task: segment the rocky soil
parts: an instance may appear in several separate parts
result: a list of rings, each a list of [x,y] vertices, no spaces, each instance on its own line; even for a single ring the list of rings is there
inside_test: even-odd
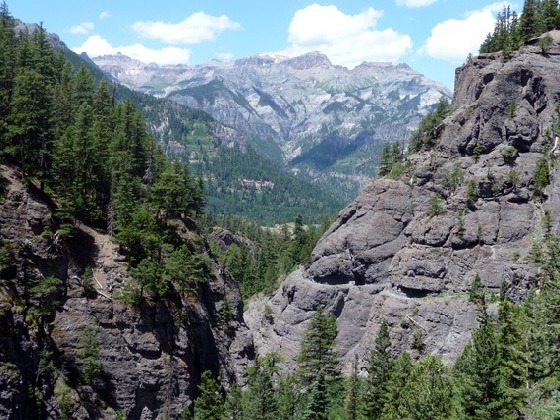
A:
[[[544,210],[549,209],[557,227],[560,216],[560,182],[555,165],[558,149],[555,131],[560,117],[558,107],[560,96],[560,35],[554,31],[555,43],[548,54],[529,44],[507,61],[499,55],[481,55],[457,70],[453,112],[438,129],[436,147],[408,157],[407,170],[397,179],[378,179],[366,188],[358,198],[340,213],[338,219],[317,244],[311,264],[291,274],[273,297],[252,301],[245,315],[259,353],[277,350],[284,351],[287,368],[293,369],[303,332],[309,319],[320,306],[337,315],[338,332],[337,349],[346,369],[356,354],[364,366],[381,320],[390,322],[394,351],[411,350],[414,355],[429,354],[439,355],[449,364],[457,358],[477,324],[477,309],[467,298],[471,283],[478,272],[490,298],[502,289],[513,302],[522,301],[528,289],[535,281],[537,270],[526,258],[533,244],[541,237]],[[534,185],[535,172],[541,159],[550,172],[550,183],[540,196]]]

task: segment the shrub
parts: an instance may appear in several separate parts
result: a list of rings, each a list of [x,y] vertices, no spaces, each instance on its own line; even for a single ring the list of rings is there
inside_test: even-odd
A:
[[[443,200],[441,199],[439,194],[435,193],[430,199],[428,204],[427,215],[430,217],[434,217],[434,216],[442,214],[445,210],[443,206]]]

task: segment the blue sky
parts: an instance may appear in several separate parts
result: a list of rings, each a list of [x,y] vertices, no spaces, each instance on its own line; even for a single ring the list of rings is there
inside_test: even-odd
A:
[[[404,62],[432,79],[440,81],[453,89],[454,69],[463,63],[469,52],[475,53],[487,33],[493,29],[493,20],[504,5],[509,4],[516,10],[521,10],[522,1],[514,2],[479,0],[349,0],[318,2],[299,0],[269,0],[258,2],[251,0],[110,0],[6,0],[12,15],[28,23],[42,21],[47,30],[58,34],[63,41],[77,52],[85,51],[91,56],[120,52],[142,61],[163,64],[200,64],[212,59],[229,60],[260,53],[277,53],[291,56],[314,50],[322,51],[335,63],[351,68],[365,61],[390,61],[394,63]]]

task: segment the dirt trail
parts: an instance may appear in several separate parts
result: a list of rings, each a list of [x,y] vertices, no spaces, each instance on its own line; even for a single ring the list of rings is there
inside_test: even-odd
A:
[[[100,293],[110,295],[115,285],[115,280],[120,283],[126,272],[126,267],[123,262],[117,261],[118,253],[118,245],[114,243],[110,235],[100,233],[93,229],[83,224],[78,224],[76,228],[89,236],[93,238],[96,250],[94,261],[92,268],[94,278],[93,285]]]

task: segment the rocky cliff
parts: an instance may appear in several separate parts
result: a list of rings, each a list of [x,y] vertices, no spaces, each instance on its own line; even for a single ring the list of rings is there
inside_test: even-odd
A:
[[[536,46],[525,46],[508,61],[499,54],[478,56],[457,70],[453,111],[434,132],[435,146],[407,158],[405,172],[397,179],[377,179],[355,201],[339,213],[337,220],[316,246],[311,264],[291,274],[273,297],[252,302],[245,316],[260,354],[273,350],[285,352],[287,368],[292,368],[307,321],[320,306],[337,315],[338,334],[337,349],[346,369],[356,354],[363,365],[382,320],[389,321],[395,351],[410,349],[415,355],[430,354],[442,356],[445,362],[453,362],[469,339],[471,330],[477,326],[477,308],[468,298],[471,283],[478,273],[490,297],[502,289],[512,301],[521,301],[536,277],[536,267],[525,258],[541,234],[544,211],[549,210],[554,221],[560,221],[560,178],[554,165],[558,151],[558,138],[555,133],[560,118],[558,104],[560,97],[560,35],[553,31],[554,44],[546,55]]]
[[[191,297],[185,300],[174,291],[157,300],[146,299],[138,308],[123,303],[117,298],[127,280],[126,264],[110,237],[77,223],[72,237],[68,237],[51,212],[54,207],[45,195],[32,185],[23,187],[17,169],[3,165],[2,200],[0,204],[0,235],[2,239],[0,297],[0,417],[8,419],[35,418],[115,418],[118,412],[125,417],[138,419],[177,418],[190,406],[196,394],[201,372],[208,369],[221,377],[225,385],[242,380],[247,362],[253,357],[252,339],[243,321],[241,297],[235,283],[223,273],[223,267],[214,260],[208,283],[201,285]],[[209,253],[209,247],[193,227],[177,222],[182,236],[201,253]],[[96,368],[95,380],[84,380],[84,372]],[[93,271],[87,283],[86,267]]]

